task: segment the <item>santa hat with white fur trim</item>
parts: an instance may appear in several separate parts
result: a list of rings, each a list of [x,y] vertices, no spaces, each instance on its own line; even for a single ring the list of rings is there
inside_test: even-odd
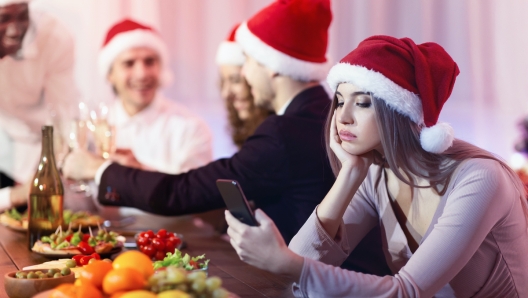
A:
[[[302,81],[316,81],[323,80],[326,75],[328,67],[326,54],[328,39],[328,30],[332,17],[329,0],[278,0],[263,9],[246,22],[242,23],[236,33],[236,40],[241,46],[245,53],[274,72]]]
[[[245,58],[244,54],[240,45],[235,42],[235,33],[238,28],[240,24],[237,24],[231,31],[229,36],[227,40],[221,42],[218,48],[216,58],[216,63],[219,65],[232,65],[241,66],[245,63]]]
[[[451,146],[454,138],[454,132],[450,124],[437,122],[441,109],[449,97],[453,88],[456,77],[459,73],[458,67],[451,57],[440,45],[431,42],[417,45],[409,38],[398,39],[390,36],[373,36],[361,42],[358,46],[331,69],[327,77],[327,81],[333,90],[336,90],[339,83],[350,83],[380,99],[396,111],[408,117],[414,122],[421,126],[420,141],[423,149],[432,153],[441,153]]]
[[[161,82],[164,86],[171,82],[172,74],[168,68],[169,62],[169,58],[167,46],[158,34],[152,28],[129,19],[125,19],[117,23],[110,28],[107,34],[98,58],[98,66],[100,74],[105,77],[107,76],[115,59],[123,52],[130,49],[138,47],[147,47],[152,49],[157,52],[160,58],[162,67]]]
[[[32,0],[0,0],[0,6],[5,6],[13,4],[21,4],[28,3]]]

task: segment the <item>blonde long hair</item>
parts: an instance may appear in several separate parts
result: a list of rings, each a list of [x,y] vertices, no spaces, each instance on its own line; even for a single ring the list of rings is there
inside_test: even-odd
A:
[[[526,189],[519,177],[504,161],[485,150],[456,138],[451,147],[441,154],[427,152],[420,146],[420,127],[409,118],[395,111],[382,100],[371,95],[372,101],[374,107],[382,145],[385,154],[384,161],[391,169],[401,169],[393,171],[400,180],[414,188],[423,188],[407,177],[413,177],[412,175],[423,178],[429,181],[431,187],[440,195],[444,195],[455,170],[465,160],[475,158],[491,159],[499,162],[509,175],[513,184],[520,194],[525,214],[528,221],[528,210]],[[333,151],[329,148],[331,118],[337,106],[337,98],[334,96],[325,127],[326,148],[330,164],[333,172],[336,176],[341,168],[341,164]],[[401,172],[405,173],[406,178]]]

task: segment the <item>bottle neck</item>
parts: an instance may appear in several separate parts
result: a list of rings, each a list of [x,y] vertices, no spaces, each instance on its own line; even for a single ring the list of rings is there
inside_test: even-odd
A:
[[[55,161],[53,143],[53,127],[51,126],[44,126],[42,129],[42,144],[41,159],[41,163],[51,164],[54,168],[55,166]]]

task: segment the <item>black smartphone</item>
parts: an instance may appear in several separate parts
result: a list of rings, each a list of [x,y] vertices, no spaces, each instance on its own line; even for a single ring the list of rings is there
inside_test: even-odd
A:
[[[222,196],[227,207],[233,216],[242,222],[248,225],[253,226],[259,226],[244,194],[239,183],[235,180],[219,179],[216,182],[218,188]]]

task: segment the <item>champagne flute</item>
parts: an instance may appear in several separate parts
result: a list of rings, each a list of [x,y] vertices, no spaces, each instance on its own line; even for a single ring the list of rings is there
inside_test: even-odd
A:
[[[92,110],[90,113],[91,122],[90,129],[93,132],[95,148],[95,153],[107,160],[115,151],[115,126],[109,123],[108,118],[108,107],[102,102],[99,106],[98,110]]]
[[[80,114],[81,118],[74,119],[70,122],[67,139],[68,149],[68,153],[75,149],[79,149],[88,150],[88,130],[86,118],[86,106],[82,101],[79,105]],[[88,185],[88,181],[80,180],[73,182],[69,184],[70,189],[76,192],[87,192],[89,189]]]

